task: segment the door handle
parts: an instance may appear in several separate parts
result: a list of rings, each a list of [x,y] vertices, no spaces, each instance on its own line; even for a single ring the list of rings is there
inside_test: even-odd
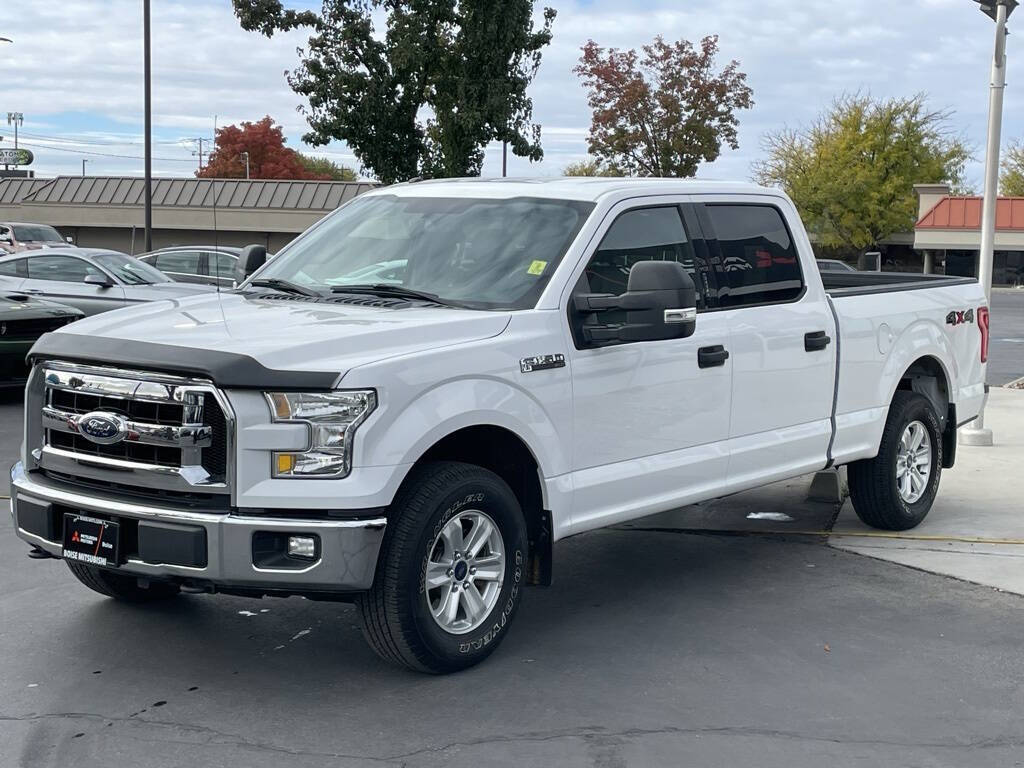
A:
[[[805,334],[804,338],[805,346],[805,350],[809,352],[825,350],[831,342],[831,339],[824,330]]]
[[[19,292],[27,294],[36,295],[42,294],[44,292],[40,289],[19,289]]]
[[[723,345],[717,345],[715,346],[700,348],[698,351],[698,363],[700,368],[708,368],[724,366],[730,355]]]

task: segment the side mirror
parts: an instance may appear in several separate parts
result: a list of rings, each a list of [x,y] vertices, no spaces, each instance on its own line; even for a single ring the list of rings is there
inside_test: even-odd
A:
[[[585,316],[582,328],[583,337],[588,343],[631,342],[655,341],[691,337],[696,330],[697,312],[696,289],[692,279],[680,263],[664,261],[644,261],[634,265],[630,272],[626,293],[619,296],[587,294],[574,297],[576,310]],[[610,311],[624,311],[626,315],[625,323],[608,323],[601,315]]]
[[[86,284],[105,288],[109,288],[113,286],[113,283],[110,278],[104,275],[94,274],[87,274],[83,281]]]
[[[236,282],[241,283],[254,273],[266,263],[267,259],[267,252],[265,247],[261,245],[249,245],[242,250],[238,258],[236,266]]]
[[[9,244],[12,242],[11,235],[7,233],[0,233],[0,243],[5,243]]]

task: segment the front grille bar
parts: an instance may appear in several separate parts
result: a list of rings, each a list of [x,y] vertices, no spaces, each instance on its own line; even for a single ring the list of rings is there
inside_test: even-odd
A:
[[[176,426],[144,423],[126,420],[124,426],[126,434],[123,440],[148,445],[183,449],[190,448],[206,448],[212,445],[213,430],[212,426],[190,425]],[[48,406],[42,408],[42,420],[44,428],[80,435],[80,426],[83,420],[89,414],[77,414]]]

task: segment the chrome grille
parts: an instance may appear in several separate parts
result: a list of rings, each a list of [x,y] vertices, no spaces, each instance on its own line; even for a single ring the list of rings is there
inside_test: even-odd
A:
[[[144,489],[185,493],[229,492],[229,445],[232,428],[231,412],[221,393],[208,381],[159,374],[54,362],[43,364],[41,413],[42,445],[39,460],[44,469],[89,480],[132,484]]]

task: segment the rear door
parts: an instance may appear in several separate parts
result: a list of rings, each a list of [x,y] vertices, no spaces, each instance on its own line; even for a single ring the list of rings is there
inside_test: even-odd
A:
[[[804,276],[799,249],[811,250],[802,229],[797,234],[788,226],[786,215],[796,216],[795,210],[778,198],[747,196],[738,199],[704,198],[697,212],[718,274],[718,310],[728,317],[730,362],[732,366],[732,415],[729,433],[729,485],[732,489],[750,487],[825,467],[832,431],[831,418],[835,392],[836,336],[834,319],[817,274]],[[802,263],[813,265],[809,256]]]
[[[155,262],[152,262],[155,267],[172,279],[177,282],[206,283],[207,279],[203,274],[201,262],[202,256],[201,252],[197,250],[181,250],[175,251],[160,252],[156,254]]]
[[[124,290],[110,275],[84,259],[70,255],[40,255],[27,258],[28,274],[21,287],[24,292],[50,299],[79,309],[88,315],[95,314],[124,306],[125,302]],[[83,281],[88,275],[100,276],[116,284],[108,286],[88,284]]]

